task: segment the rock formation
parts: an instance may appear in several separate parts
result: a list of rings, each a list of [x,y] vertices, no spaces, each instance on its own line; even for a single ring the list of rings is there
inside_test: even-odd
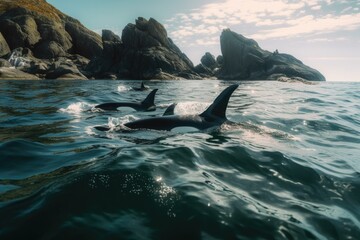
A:
[[[224,79],[251,80],[275,80],[280,77],[289,77],[287,78],[299,77],[306,80],[317,81],[325,81],[324,77],[320,72],[305,65],[300,61],[291,55],[278,53],[278,51],[271,53],[260,48],[256,41],[247,38],[229,30],[224,30],[221,36],[221,49],[223,57],[223,64],[218,76],[219,78]]]
[[[194,71],[193,63],[188,58],[172,41],[167,35],[165,28],[153,18],[147,20],[141,17],[137,19],[135,24],[129,24],[124,28],[121,38],[108,30],[103,31],[102,37],[104,49],[101,55],[91,61],[87,69],[90,72],[97,78],[103,78],[110,75],[114,75],[118,78],[129,79],[163,79],[194,78],[200,78]]]
[[[102,42],[100,36],[84,27],[80,22],[62,13],[53,7],[44,0],[20,0],[16,1],[0,1],[0,57],[7,59],[11,63],[18,63],[14,67],[21,71],[34,74],[41,78],[52,76],[57,76],[61,78],[65,74],[56,75],[46,72],[46,70],[51,70],[54,65],[59,66],[71,65],[70,70],[68,67],[66,78],[73,77],[77,79],[87,79],[81,72],[86,66],[90,59],[102,52]],[[82,66],[71,61],[74,59],[78,59],[77,55],[88,60],[79,62],[86,64]],[[40,72],[36,72],[34,66],[41,65]],[[24,49],[31,54],[23,54]],[[64,61],[60,65],[59,61]]]

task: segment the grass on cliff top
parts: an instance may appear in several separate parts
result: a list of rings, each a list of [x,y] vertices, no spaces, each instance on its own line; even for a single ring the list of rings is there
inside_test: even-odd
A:
[[[11,9],[19,7],[25,8],[29,10],[37,13],[48,18],[55,20],[60,20],[60,19],[64,14],[48,3],[44,0],[0,0],[0,14],[1,14]]]

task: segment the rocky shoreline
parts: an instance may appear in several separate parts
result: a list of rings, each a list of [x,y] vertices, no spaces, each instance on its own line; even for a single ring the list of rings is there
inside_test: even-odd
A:
[[[27,6],[21,0],[14,4],[10,4],[8,0],[0,4],[0,79],[77,79],[81,80],[94,79],[142,79],[146,80],[155,79],[165,80],[170,79],[192,79],[271,80],[298,79],[312,81],[325,81],[325,77],[320,72],[305,65],[301,61],[290,55],[276,52],[271,52],[261,49],[255,41],[247,38],[228,29],[224,30],[220,37],[222,55],[216,58],[210,53],[205,53],[199,65],[195,66],[191,61],[168,36],[165,27],[153,18],[149,20],[139,17],[134,24],[130,23],[123,29],[121,37],[108,30],[103,30],[101,36],[89,30],[78,21],[60,12],[44,0],[26,0],[37,4],[37,8]]]

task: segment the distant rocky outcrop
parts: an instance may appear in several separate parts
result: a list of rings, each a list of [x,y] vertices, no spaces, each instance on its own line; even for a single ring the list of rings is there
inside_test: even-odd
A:
[[[180,50],[167,35],[165,28],[153,18],[147,20],[141,17],[137,19],[135,24],[129,24],[124,28],[121,38],[108,30],[103,31],[102,37],[104,49],[101,55],[91,61],[87,69],[95,78],[102,78],[110,75],[114,75],[118,78],[133,79],[160,79],[201,78],[194,71],[194,65],[187,56],[183,53]]]
[[[223,31],[221,38],[221,48],[223,59],[223,64],[219,73],[218,77],[222,79],[253,80],[275,80],[279,77],[286,77],[290,78],[297,77],[305,80],[318,81],[325,81],[325,77],[318,71],[305,65],[299,60],[292,56],[287,54],[278,53],[278,51],[273,52],[266,51],[260,48],[256,41],[247,38],[228,29]]]

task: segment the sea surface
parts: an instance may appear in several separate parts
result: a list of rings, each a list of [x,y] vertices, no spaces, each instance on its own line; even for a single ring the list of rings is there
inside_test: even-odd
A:
[[[214,81],[150,81],[145,83],[152,89],[159,88],[155,101],[157,108],[154,112],[137,112],[128,108],[115,112],[97,111],[93,108],[96,104],[115,101],[141,102],[150,91],[135,91],[132,87],[140,87],[140,81],[0,81],[0,239],[240,239],[360,239],[360,83],[340,83],[328,82],[311,85],[302,83]],[[145,130],[128,130],[122,124],[132,120],[161,115],[171,103],[178,103],[174,114],[198,114],[205,110],[222,90],[234,83],[240,84],[230,99],[226,116],[234,123],[203,131],[190,128],[177,128],[170,132]],[[109,132],[97,131],[94,126],[111,127]]]

